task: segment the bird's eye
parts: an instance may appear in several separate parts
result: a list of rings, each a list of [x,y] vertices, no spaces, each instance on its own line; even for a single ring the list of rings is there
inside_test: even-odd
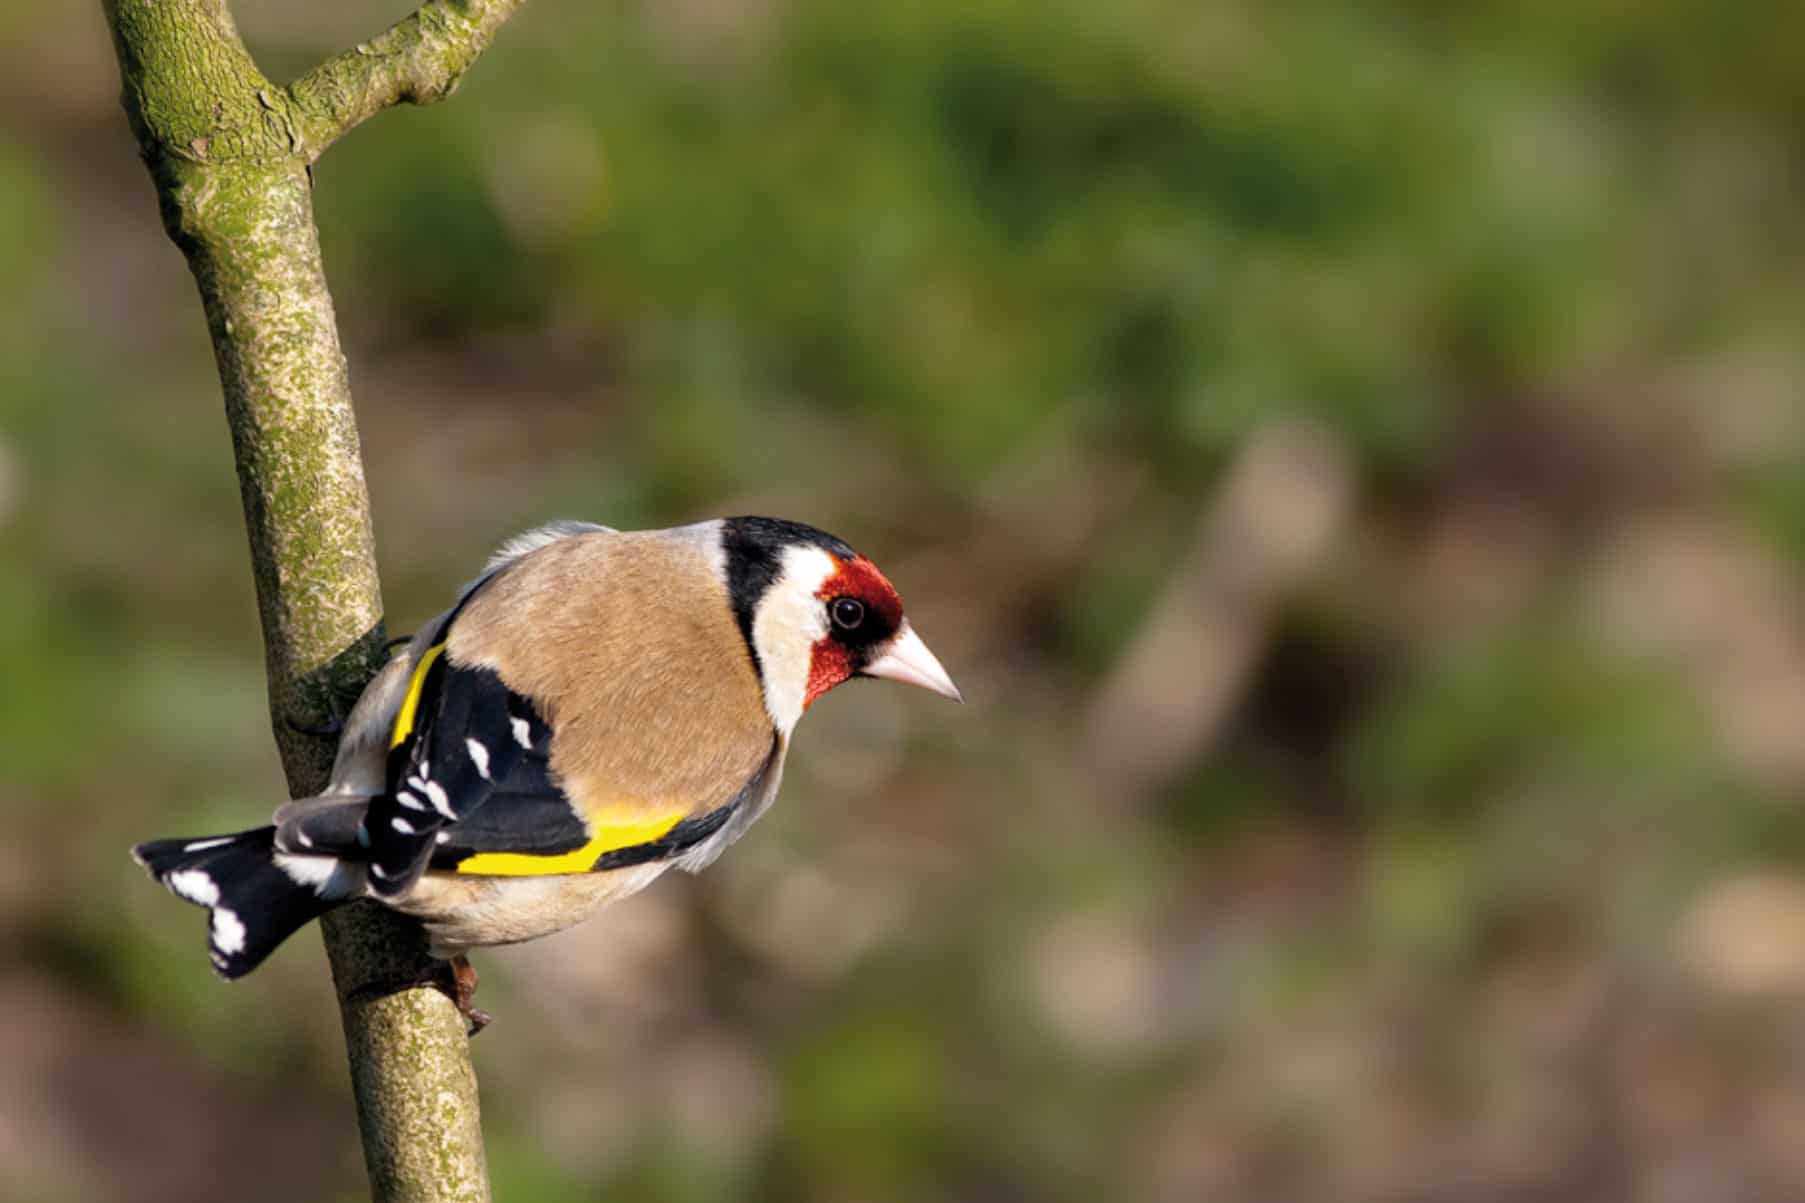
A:
[[[863,603],[852,597],[838,597],[829,602],[829,611],[831,620],[836,627],[848,631],[858,628],[865,620],[866,609]]]

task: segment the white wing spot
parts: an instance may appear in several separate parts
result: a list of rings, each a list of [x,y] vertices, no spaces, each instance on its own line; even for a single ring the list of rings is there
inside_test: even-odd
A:
[[[166,886],[185,900],[203,906],[212,907],[219,901],[220,893],[217,885],[208,873],[198,869],[187,869],[171,873],[165,879]]]
[[[449,819],[455,819],[457,816],[450,806],[448,796],[444,788],[435,782],[427,781],[425,785],[425,792],[429,801],[440,814]]]
[[[489,752],[485,745],[474,738],[467,738],[466,745],[469,756],[479,775],[485,780],[490,780],[490,761]]]
[[[219,951],[228,955],[242,952],[245,947],[246,928],[234,911],[226,908],[217,908],[213,911],[211,928],[212,942]]]
[[[371,862],[368,866],[368,870],[373,877],[383,880],[388,880],[391,876],[379,863]]]
[[[526,719],[515,717],[510,717],[510,723],[515,740],[520,747],[527,750],[532,749],[530,725]]]
[[[297,841],[304,847],[314,847],[315,841],[305,831],[297,828],[295,832]]]
[[[451,838],[451,832],[444,830],[440,830],[435,837],[436,843],[443,845],[449,842]]]
[[[396,816],[391,819],[391,825],[394,830],[403,834],[410,835],[417,834],[417,829],[406,819],[400,816]]]
[[[184,845],[183,852],[192,853],[232,843],[236,836],[223,836],[192,841]]]
[[[410,792],[406,791],[397,792],[396,799],[400,805],[410,810],[422,811],[426,809],[426,805]]]

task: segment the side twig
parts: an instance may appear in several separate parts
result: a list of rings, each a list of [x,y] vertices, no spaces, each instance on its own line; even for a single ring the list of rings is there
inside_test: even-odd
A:
[[[432,0],[379,36],[331,58],[290,84],[287,95],[296,110],[309,158],[316,158],[333,141],[381,110],[399,103],[428,104],[448,97],[500,28],[524,0]]]

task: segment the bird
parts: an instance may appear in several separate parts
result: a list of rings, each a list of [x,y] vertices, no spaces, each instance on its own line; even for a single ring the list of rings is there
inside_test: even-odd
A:
[[[833,687],[857,678],[887,679],[963,701],[949,674],[911,626],[895,588],[870,560],[833,535],[796,521],[741,515],[659,530],[621,531],[587,522],[557,521],[504,542],[448,609],[424,623],[372,679],[342,722],[334,764],[322,793],[281,804],[268,825],[229,834],[147,841],[132,849],[135,860],[178,897],[208,910],[208,955],[219,976],[234,980],[254,970],[293,932],[338,905],[367,898],[422,923],[431,955],[452,969],[445,987],[476,1032],[488,1017],[476,1009],[469,950],[531,940],[568,928],[674,868],[695,873],[708,866],[769,809],[778,792],[792,732],[805,711]]]

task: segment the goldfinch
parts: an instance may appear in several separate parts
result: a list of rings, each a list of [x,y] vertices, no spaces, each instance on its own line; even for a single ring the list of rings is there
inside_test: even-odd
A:
[[[208,909],[211,963],[229,980],[251,971],[297,928],[343,902],[368,897],[424,923],[434,956],[455,960],[462,985],[467,949],[528,940],[567,928],[674,867],[694,872],[708,865],[769,807],[777,793],[792,730],[807,708],[835,685],[860,676],[903,681],[957,700],[960,692],[904,616],[896,590],[870,561],[830,534],[796,522],[738,516],[668,530],[625,532],[568,521],[522,534],[500,548],[450,609],[427,622],[370,683],[345,721],[328,787],[319,795],[283,804],[270,825],[234,834],[146,842],[132,850],[138,862],[179,897]]]

